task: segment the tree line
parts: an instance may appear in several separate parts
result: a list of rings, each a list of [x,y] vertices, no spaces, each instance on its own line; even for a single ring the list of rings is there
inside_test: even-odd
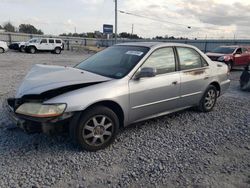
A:
[[[21,24],[17,27],[15,27],[11,22],[7,22],[2,25],[2,27],[0,24],[0,29],[2,29],[6,31],[7,32],[18,32],[23,33],[34,34],[38,34],[42,35],[44,34],[42,30],[38,29],[34,26],[30,24]]]
[[[38,29],[34,26],[30,24],[21,24],[17,27],[15,27],[11,22],[7,22],[2,25],[2,27],[0,24],[0,29],[2,29],[6,31],[7,32],[17,32],[31,34],[38,34],[42,35],[44,34],[42,30],[40,29]],[[63,33],[58,36],[62,36],[77,37],[96,38],[103,38],[106,36],[100,32],[88,32],[86,33]],[[131,39],[142,39],[144,38],[137,35],[138,34],[133,34],[125,32],[123,32],[118,34],[118,38]],[[186,40],[189,38],[179,37],[177,38],[173,36],[168,37],[170,36],[164,35],[166,36],[158,36],[151,38],[154,39],[160,40],[165,39],[175,39]],[[112,33],[110,37],[112,38],[116,37]]]
[[[103,33],[97,32],[89,32],[85,33],[65,33],[58,35],[61,36],[78,37],[96,38],[103,38],[105,35]],[[136,34],[132,34],[125,32],[121,32],[123,33],[118,34],[119,39],[120,38],[137,39],[142,39],[142,37],[140,37]],[[110,34],[110,37],[113,38],[116,36],[114,34]]]

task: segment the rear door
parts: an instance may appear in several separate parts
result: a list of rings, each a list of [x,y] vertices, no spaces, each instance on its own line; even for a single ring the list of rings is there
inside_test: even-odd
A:
[[[153,77],[142,78],[138,80],[132,79],[129,81],[130,99],[130,107],[129,116],[130,122],[132,122],[153,116],[168,111],[179,108],[180,80],[180,74],[176,70],[176,60],[174,51],[172,47],[165,47],[155,50],[144,63],[141,68],[145,67],[149,67],[156,68],[157,72],[157,76]]]
[[[186,47],[176,47],[179,60],[180,77],[181,81],[180,98],[181,96],[180,102],[183,107],[190,106],[192,106],[199,103],[204,91],[208,85],[209,83],[209,73],[208,64],[203,58],[195,49]]]
[[[48,50],[54,50],[55,48],[55,40],[53,39],[48,39]]]

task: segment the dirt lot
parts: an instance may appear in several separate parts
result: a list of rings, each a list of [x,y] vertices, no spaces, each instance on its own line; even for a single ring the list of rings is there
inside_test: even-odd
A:
[[[191,110],[187,110],[141,123],[122,130],[113,145],[104,150],[93,152],[82,151],[77,146],[73,145],[67,135],[48,136],[43,134],[27,134],[15,127],[9,120],[1,107],[0,108],[0,187],[131,187],[233,187],[250,187],[250,93],[239,92],[238,82],[241,71],[234,70],[231,75],[232,83],[229,90],[224,96],[220,97],[214,111],[206,114]],[[41,63],[72,66],[88,56],[89,54],[69,52],[64,52],[60,55],[45,53],[31,55],[11,51],[0,55],[0,107],[6,97],[13,95],[17,86],[33,64]]]

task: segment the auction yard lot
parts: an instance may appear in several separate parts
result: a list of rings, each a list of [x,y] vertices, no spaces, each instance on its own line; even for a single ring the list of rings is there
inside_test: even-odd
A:
[[[0,187],[45,187],[49,186],[56,187],[172,187],[180,186],[229,187],[250,187],[250,93],[241,92],[238,87],[241,70],[234,70],[231,74],[232,81],[230,88],[226,94],[219,98],[214,110],[209,113],[202,113],[191,110],[187,110],[137,124],[121,131],[114,143],[106,149],[96,152],[87,152],[72,144],[67,135],[48,136],[44,134],[27,134],[13,125],[4,112],[2,105],[4,100],[9,96],[13,96],[16,88],[24,77],[34,64],[49,64],[66,66],[73,66],[89,56],[89,54],[64,51],[61,55],[57,55],[48,53],[28,54],[10,51],[0,55]]]

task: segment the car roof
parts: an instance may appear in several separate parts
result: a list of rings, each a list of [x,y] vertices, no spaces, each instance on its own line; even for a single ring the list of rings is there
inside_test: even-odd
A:
[[[115,45],[120,46],[134,46],[149,47],[149,48],[156,47],[161,47],[176,46],[188,47],[192,47],[193,49],[193,46],[181,43],[176,43],[160,42],[127,42],[125,43],[120,43]]]
[[[59,40],[63,40],[61,38],[57,38],[43,37],[35,37],[29,40],[36,39],[50,39]]]
[[[224,47],[237,48],[249,48],[250,46],[244,45],[224,45],[219,47]]]
[[[237,45],[222,45],[224,46],[220,46],[218,47],[223,47],[236,48],[241,47]]]

